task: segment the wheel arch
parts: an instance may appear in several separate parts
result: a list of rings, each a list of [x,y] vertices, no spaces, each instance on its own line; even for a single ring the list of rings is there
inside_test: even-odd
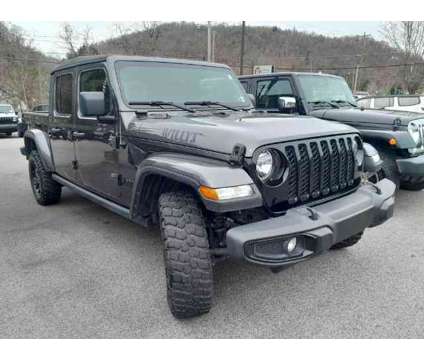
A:
[[[227,201],[221,204],[217,202],[204,199],[199,193],[199,187],[203,185],[213,188],[218,188],[249,184],[254,185],[249,175],[242,168],[234,168],[222,161],[212,160],[190,155],[176,154],[157,154],[150,157],[141,162],[137,169],[130,207],[130,219],[145,226],[157,222],[157,205],[160,194],[164,192],[177,190],[181,188],[190,189],[203,205],[205,209],[216,212],[223,212],[256,207],[262,205],[262,198],[256,190],[254,197],[235,201]]]
[[[39,154],[43,163],[47,171],[54,171],[54,166],[52,154],[50,146],[50,141],[48,135],[44,132],[38,129],[32,129],[26,131],[24,135],[24,145],[25,155],[28,157],[31,151],[36,150]]]

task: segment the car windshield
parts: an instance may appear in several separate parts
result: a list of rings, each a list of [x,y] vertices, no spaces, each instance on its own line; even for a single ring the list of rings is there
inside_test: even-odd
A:
[[[183,104],[187,102],[201,102],[208,103],[217,102],[235,107],[251,107],[251,102],[241,85],[234,75],[229,69],[222,67],[205,66],[199,65],[132,61],[117,61],[116,66],[118,79],[124,100],[128,103],[158,102],[157,101],[179,104]]]
[[[12,106],[8,105],[0,105],[0,113],[10,113],[14,112]]]
[[[328,76],[310,75],[300,75],[298,76],[300,84],[305,96],[305,100],[309,103],[323,104],[336,102],[343,105],[344,101],[347,105],[356,103],[349,87],[345,80],[341,78]]]

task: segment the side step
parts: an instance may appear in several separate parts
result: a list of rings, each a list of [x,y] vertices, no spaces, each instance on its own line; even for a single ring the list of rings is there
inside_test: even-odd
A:
[[[88,191],[73,183],[56,174],[52,174],[52,178],[59,183],[64,186],[68,187],[80,195],[109,210],[125,218],[130,219],[130,212],[128,208],[124,207],[102,197],[89,191]]]

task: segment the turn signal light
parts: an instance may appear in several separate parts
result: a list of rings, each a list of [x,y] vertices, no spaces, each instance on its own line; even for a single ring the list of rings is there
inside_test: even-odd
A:
[[[393,146],[397,145],[397,140],[395,138],[391,138],[389,141],[389,144]]]
[[[207,199],[216,201],[232,199],[237,198],[247,197],[253,195],[253,189],[251,185],[242,185],[233,187],[219,188],[211,188],[203,185],[199,187],[199,191],[202,196]]]

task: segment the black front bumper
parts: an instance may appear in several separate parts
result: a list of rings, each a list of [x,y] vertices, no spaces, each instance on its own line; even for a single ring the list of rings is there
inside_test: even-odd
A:
[[[290,209],[286,214],[282,216],[232,228],[226,234],[227,254],[232,257],[267,266],[279,266],[304,260],[314,255],[329,249],[333,245],[361,232],[366,228],[376,226],[383,223],[393,215],[395,186],[390,180],[385,179],[374,185],[363,185],[355,192],[338,199],[313,207],[302,207]],[[296,237],[298,246],[290,254],[284,250],[288,240]]]
[[[1,124],[0,125],[0,133],[7,133],[16,132],[18,124],[16,123],[11,123],[3,124],[5,123]]]

